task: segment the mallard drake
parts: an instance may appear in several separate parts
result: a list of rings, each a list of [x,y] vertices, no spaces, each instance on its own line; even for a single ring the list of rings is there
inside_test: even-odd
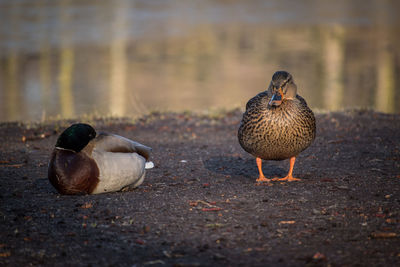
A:
[[[301,180],[292,176],[293,169],[297,155],[311,145],[315,137],[316,129],[315,118],[313,113],[303,98],[297,94],[297,87],[293,79],[292,75],[285,71],[278,71],[272,76],[272,80],[267,90],[260,93],[248,101],[238,132],[239,143],[244,150],[256,157],[256,161],[259,172],[258,182],[268,182],[272,180],[290,181]],[[262,160],[282,160],[290,158],[290,168],[286,177],[280,178],[269,179],[265,177],[262,171]]]
[[[95,194],[118,191],[128,186],[137,187],[143,182],[145,174],[145,166],[150,154],[151,148],[118,135],[105,133],[100,133],[97,135],[93,127],[87,124],[80,123],[72,125],[63,132],[59,137],[52,153],[48,168],[48,178],[50,182],[57,190],[60,194]]]

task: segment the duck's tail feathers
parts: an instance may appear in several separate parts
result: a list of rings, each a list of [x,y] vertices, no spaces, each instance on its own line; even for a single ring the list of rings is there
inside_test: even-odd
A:
[[[154,163],[151,161],[149,161],[145,163],[145,169],[150,169],[154,168]]]

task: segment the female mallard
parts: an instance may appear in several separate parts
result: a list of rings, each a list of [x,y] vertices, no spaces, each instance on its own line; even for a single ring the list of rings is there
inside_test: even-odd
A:
[[[127,186],[137,187],[143,182],[145,174],[145,169],[146,161],[149,157],[151,148],[123,137],[114,134],[100,133],[96,136],[96,132],[90,125],[80,123],[72,125],[63,132],[59,137],[52,153],[48,168],[48,177],[52,185],[62,194],[94,194],[117,191]]]
[[[267,160],[282,160],[290,158],[290,168],[286,177],[280,179],[276,178],[272,180],[285,180],[289,181],[300,180],[292,176],[293,169],[297,155],[308,147],[312,143],[315,138],[316,127],[314,114],[301,96],[297,95],[297,87],[293,80],[292,75],[285,71],[278,71],[273,75],[272,80],[267,90],[260,93],[248,101],[238,132],[239,143],[245,151],[255,156],[259,172],[258,182],[265,181],[269,182],[271,179],[267,179],[262,172],[262,159]]]

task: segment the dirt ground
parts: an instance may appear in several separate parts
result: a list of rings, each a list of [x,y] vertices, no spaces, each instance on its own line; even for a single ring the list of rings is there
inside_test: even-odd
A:
[[[72,121],[59,121],[42,125],[9,123],[0,124],[0,266],[57,265],[82,266],[356,266],[400,266],[400,115],[389,115],[367,111],[351,111],[317,115],[317,137],[313,145],[299,156],[293,174],[303,180],[298,182],[274,182],[270,185],[255,183],[258,174],[254,158],[242,150],[238,143],[236,134],[241,116],[240,110],[210,117],[187,114],[152,114],[133,123],[126,119],[93,120],[89,121],[99,131],[108,131],[136,140],[153,148],[152,160],[156,167],[147,171],[145,182],[139,188],[121,192],[98,195],[64,196],[57,193],[47,180],[47,163],[57,137]],[[266,176],[285,176],[290,163],[286,160],[278,162],[270,161],[264,162],[263,168]]]

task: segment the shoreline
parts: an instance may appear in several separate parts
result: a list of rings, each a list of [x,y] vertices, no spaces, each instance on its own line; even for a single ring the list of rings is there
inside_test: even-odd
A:
[[[237,107],[230,109],[219,109],[196,111],[184,110],[186,111],[159,111],[157,110],[151,111],[146,114],[139,116],[116,116],[110,115],[84,114],[70,118],[62,118],[58,116],[53,117],[49,117],[44,120],[36,120],[22,121],[18,120],[10,121],[0,121],[0,128],[9,125],[19,125],[21,126],[26,125],[27,127],[53,124],[57,125],[57,123],[71,123],[79,121],[112,121],[115,123],[134,123],[141,120],[153,117],[166,116],[189,116],[215,119],[220,118],[228,114],[237,113],[244,113],[244,108]],[[342,109],[333,111],[321,109],[313,109],[314,115],[320,115],[335,114],[337,113],[350,115],[356,113],[374,113],[378,114],[400,116],[400,113],[389,113],[383,112],[370,108],[353,108],[349,109]]]

